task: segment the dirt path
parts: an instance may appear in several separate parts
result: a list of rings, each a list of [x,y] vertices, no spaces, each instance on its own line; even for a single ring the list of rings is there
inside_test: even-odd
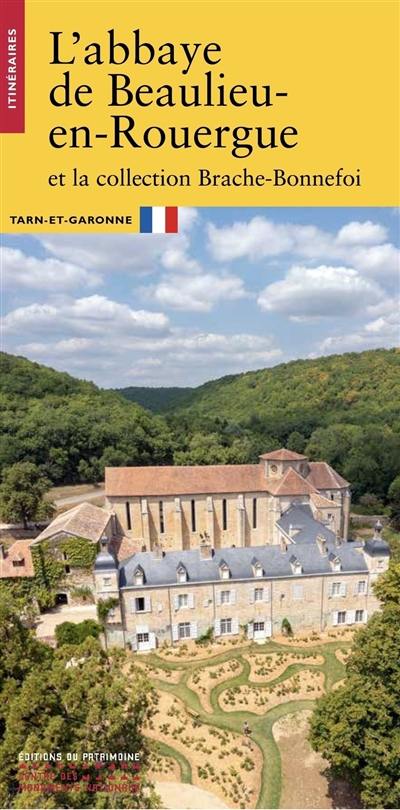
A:
[[[161,782],[155,782],[155,787],[156,791],[161,797],[163,805],[168,810],[206,810],[210,808],[217,810],[229,807],[223,801],[215,795],[196,786],[188,784],[183,784],[176,782]]]
[[[76,495],[71,495],[67,497],[56,498],[53,502],[57,508],[67,506],[71,506],[88,501],[104,498],[105,494],[104,488],[98,487]]]

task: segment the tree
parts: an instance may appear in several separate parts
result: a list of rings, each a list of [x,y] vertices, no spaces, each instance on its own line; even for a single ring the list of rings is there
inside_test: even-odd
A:
[[[391,524],[395,530],[400,531],[400,475],[397,475],[389,486],[388,495],[390,511]]]
[[[99,622],[103,630],[105,646],[107,650],[108,643],[107,630],[107,624],[108,618],[110,611],[119,605],[119,600],[115,597],[109,597],[106,599],[102,599],[98,600],[97,607],[97,614]]]
[[[312,718],[310,738],[312,745],[330,762],[333,774],[349,779],[359,790],[364,807],[398,808],[400,804],[399,747],[400,707],[400,565],[392,567],[380,578],[375,587],[377,596],[383,600],[383,610],[374,614],[367,624],[355,637],[352,653],[346,666],[347,676],[344,686],[319,699]]]
[[[5,470],[0,487],[0,514],[3,519],[16,522],[22,521],[26,529],[30,520],[40,520],[52,515],[54,508],[52,504],[43,500],[44,494],[50,489],[51,483],[35,464],[28,462],[18,462]]]
[[[2,806],[26,808],[63,807],[132,807],[158,807],[159,803],[146,776],[151,749],[142,729],[155,709],[156,696],[144,673],[136,668],[125,652],[117,651],[106,654],[95,639],[89,638],[79,646],[63,646],[54,652],[49,649],[47,659],[40,662],[40,666],[31,660],[23,678],[8,684],[7,701],[3,695],[2,703],[6,704],[5,729],[0,748],[0,802]],[[52,780],[62,788],[58,793],[18,791],[21,784],[21,774],[18,770],[18,755],[20,751],[76,752],[78,756],[77,773],[79,777],[88,776],[91,784],[95,784],[98,771],[93,763],[84,771],[81,758],[84,753],[92,751],[119,752],[140,752],[141,771],[138,792],[88,792],[85,781],[79,781],[79,789],[75,792],[65,791],[58,771],[53,772]],[[115,782],[121,784],[124,772],[116,763]],[[21,629],[15,616],[12,621],[18,633]],[[18,665],[13,659],[11,672]]]

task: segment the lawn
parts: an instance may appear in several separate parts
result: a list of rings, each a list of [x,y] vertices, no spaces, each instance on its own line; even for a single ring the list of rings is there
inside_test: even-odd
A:
[[[342,681],[345,675],[344,660],[351,643],[349,634],[326,641],[311,637],[308,642],[279,643],[272,641],[259,645],[240,640],[233,644],[225,644],[220,651],[216,645],[167,648],[135,660],[148,674],[159,695],[159,707],[146,733],[155,741],[158,765],[154,769],[155,778],[162,781],[166,778],[166,768],[162,761],[174,762],[170,777],[199,786],[215,794],[230,807],[279,808],[283,797],[281,736],[288,749],[287,730],[291,721],[293,734],[298,733],[298,726],[303,722],[303,745],[307,745],[307,718],[316,698]],[[251,730],[250,739],[242,733],[245,720]],[[297,793],[299,806],[307,807],[306,799]],[[292,772],[294,780],[298,779],[297,790],[301,790],[301,779]],[[287,717],[284,735],[278,732]]]

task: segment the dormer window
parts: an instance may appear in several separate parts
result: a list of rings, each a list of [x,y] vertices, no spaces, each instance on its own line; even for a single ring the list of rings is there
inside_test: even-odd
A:
[[[342,567],[341,561],[339,557],[331,553],[329,556],[329,561],[331,565],[332,570],[336,572],[341,571]]]
[[[290,563],[292,568],[292,570],[295,575],[299,575],[303,573],[303,571],[302,566],[299,560],[293,555],[290,559]]]
[[[187,570],[184,565],[181,562],[176,569],[177,573],[177,581],[180,583],[184,583],[188,580]]]
[[[230,577],[230,571],[229,567],[224,560],[222,560],[219,566],[219,570],[220,578],[223,579],[229,579]]]
[[[140,565],[135,569],[134,574],[134,579],[135,585],[140,586],[144,584],[144,572]]]
[[[262,577],[264,572],[263,571],[263,567],[259,560],[253,559],[252,561],[252,565],[253,573],[255,577]]]

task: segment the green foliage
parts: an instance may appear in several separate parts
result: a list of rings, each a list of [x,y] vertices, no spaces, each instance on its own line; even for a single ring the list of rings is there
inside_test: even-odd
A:
[[[23,521],[25,528],[30,520],[41,520],[48,516],[51,516],[54,510],[53,506],[48,502],[43,501],[44,494],[49,490],[51,483],[35,464],[28,462],[19,462],[12,465],[3,471],[2,480],[0,486],[0,515],[4,520],[16,522]]]
[[[347,677],[344,686],[326,695],[318,701],[311,723],[311,743],[331,764],[333,774],[350,780],[360,792],[363,807],[399,808],[400,803],[399,756],[400,700],[400,565],[391,566],[375,585],[375,592],[383,601],[383,611],[374,614],[365,627],[356,634],[351,655],[346,665]]]
[[[19,358],[2,355],[3,370],[0,397],[3,427],[0,442],[0,470],[24,459],[34,462],[56,484],[101,480],[106,465],[245,463],[256,462],[259,454],[283,446],[309,455],[312,460],[326,460],[353,484],[353,500],[368,494],[387,504],[389,487],[400,473],[400,422],[398,412],[400,351],[382,349],[285,363],[273,368],[224,377],[193,389],[130,389],[121,391],[136,400],[130,402],[117,393],[102,391],[95,386]],[[400,523],[400,507],[394,498],[392,520]],[[138,401],[166,415],[156,416],[138,406]]]
[[[400,605],[400,562],[395,562],[391,560],[388,570],[379,576],[373,587],[375,594],[380,601],[386,604],[393,602],[397,605]]]
[[[390,509],[391,524],[395,530],[400,531],[400,475],[397,475],[391,483],[388,492],[389,505]]]
[[[148,387],[133,386],[114,390],[121,395],[126,399],[137,404],[150,411],[156,413],[161,413],[175,408],[184,403],[188,396],[194,389],[187,387],[163,387],[159,388],[153,387]]]
[[[210,626],[203,634],[196,639],[195,644],[200,645],[205,645],[209,643],[213,640],[214,636],[214,631],[213,627]]]
[[[151,415],[135,404],[128,402],[116,393],[103,391],[93,385],[21,358],[1,353],[0,358],[0,403],[2,424],[0,444],[0,470],[24,459],[37,465],[54,484],[101,480],[106,464],[162,464],[172,462],[173,442],[171,433],[162,419]]]
[[[281,628],[283,635],[289,636],[293,636],[293,631],[290,623],[288,619],[285,617],[282,621]]]
[[[78,623],[64,622],[56,626],[55,631],[55,636],[59,647],[66,644],[78,645],[84,642],[86,638],[91,637],[96,638],[100,635],[101,629],[100,625],[95,620],[88,619]]]
[[[159,803],[146,776],[151,748],[141,729],[155,709],[156,695],[143,672],[135,668],[124,652],[118,651],[106,654],[96,639],[89,637],[81,644],[64,644],[55,651],[34,639],[19,619],[14,605],[0,598],[0,806],[12,808],[82,807],[95,808],[119,807],[123,808],[158,807]],[[142,768],[138,793],[89,793],[84,786],[76,792],[60,791],[55,794],[18,792],[18,753],[23,751],[75,752],[79,755],[92,750],[107,751],[140,751]],[[96,781],[97,770],[94,765],[86,770],[92,784]],[[115,772],[116,782],[121,782],[122,773],[117,766]],[[54,781],[61,785],[60,775],[55,771]],[[83,769],[78,765],[77,775],[83,776]]]
[[[110,597],[106,599],[100,599],[97,604],[97,612],[98,618],[100,622],[103,626],[106,624],[109,613],[113,609],[118,606],[119,602],[118,598],[114,597]]]

